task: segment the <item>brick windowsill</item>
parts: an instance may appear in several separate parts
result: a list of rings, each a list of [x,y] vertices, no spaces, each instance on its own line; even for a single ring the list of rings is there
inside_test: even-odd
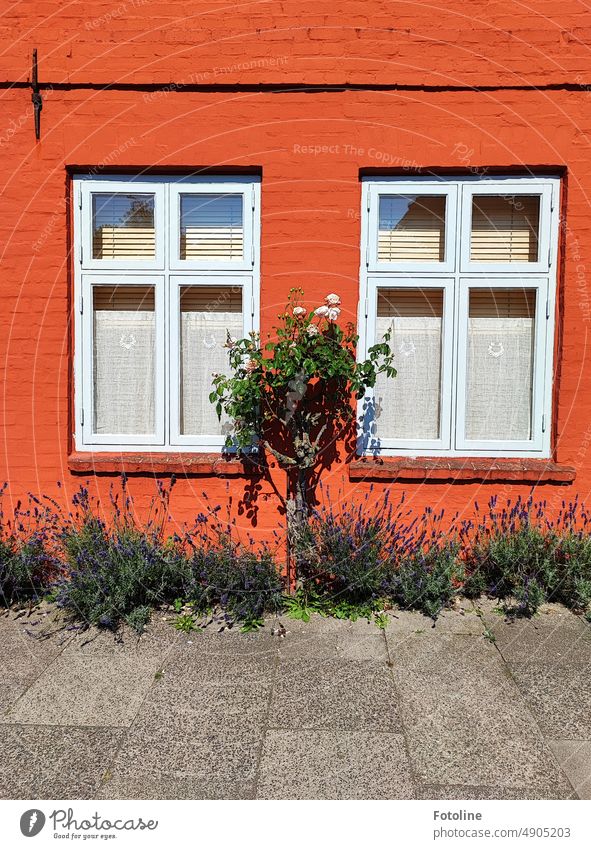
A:
[[[574,467],[555,463],[550,460],[446,457],[429,458],[387,457],[382,458],[364,457],[352,461],[349,466],[349,479],[355,480],[428,481],[489,482],[511,481],[534,484],[541,483],[569,484],[573,482],[576,476],[576,471]]]
[[[377,458],[365,457],[353,460],[348,467],[350,480],[494,482],[511,481],[534,484],[539,483],[569,484],[575,480],[576,471],[573,467],[555,463],[549,460],[445,457],[430,458],[390,457]],[[74,452],[68,458],[69,471],[81,474],[172,474],[183,476],[247,477],[264,475],[264,469],[254,460],[229,458],[219,453],[138,453]]]
[[[207,476],[226,477],[261,476],[265,470],[253,460],[229,458],[219,453],[136,453],[74,452],[68,458],[68,467],[70,471],[78,473],[121,474],[121,473],[154,475],[161,474],[174,474],[180,476]]]

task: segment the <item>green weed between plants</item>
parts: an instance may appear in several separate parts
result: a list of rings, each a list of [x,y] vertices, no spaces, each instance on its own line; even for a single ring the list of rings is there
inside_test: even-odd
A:
[[[200,618],[251,631],[263,627],[265,614],[285,612],[290,618],[307,621],[315,614],[351,620],[366,618],[380,628],[387,627],[389,607],[415,609],[434,619],[460,595],[474,598],[484,594],[498,598],[508,613],[532,615],[545,600],[558,601],[591,619],[591,535],[587,528],[591,519],[579,502],[564,503],[555,520],[546,518],[546,503],[523,498],[498,508],[494,497],[484,512],[476,505],[474,520],[459,521],[428,509],[418,515],[402,501],[392,506],[387,495],[375,500],[371,491],[361,504],[336,512],[333,501],[326,492],[326,505],[313,512],[295,550],[299,579],[298,591],[287,596],[278,559],[271,547],[238,541],[232,522],[220,520],[220,509],[208,507],[184,533],[166,537],[164,530],[171,490],[160,487],[145,525],[138,525],[124,477],[120,493],[111,495],[111,508],[106,520],[84,487],[74,497],[71,512],[64,514],[53,500],[31,497],[24,509],[19,503],[9,520],[0,510],[0,603],[4,606],[36,603],[42,596],[54,601],[78,625],[116,629],[124,622],[141,634],[155,609],[164,605],[177,613],[173,626],[188,634],[200,627]]]

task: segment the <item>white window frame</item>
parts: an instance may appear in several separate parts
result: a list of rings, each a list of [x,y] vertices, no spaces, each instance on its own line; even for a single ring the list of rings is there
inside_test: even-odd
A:
[[[224,181],[220,178],[209,184],[193,185],[178,183],[170,186],[171,217],[170,222],[170,268],[174,270],[239,271],[252,271],[255,261],[253,230],[254,223],[252,213],[256,205],[256,191],[254,183]],[[180,213],[181,195],[192,195],[210,195],[242,195],[243,229],[243,258],[229,261],[208,261],[180,259]]]
[[[121,445],[128,441],[138,446],[152,445],[162,447],[164,443],[164,397],[165,387],[163,361],[165,344],[164,319],[164,276],[125,276],[125,286],[153,287],[155,298],[155,399],[155,432],[151,434],[93,434],[94,407],[93,306],[93,289],[102,286],[111,286],[119,279],[104,275],[84,274],[82,278],[82,296],[84,304],[88,303],[90,307],[82,312],[82,320],[83,358],[88,376],[82,387],[84,417],[82,423],[82,436],[85,444],[104,448],[114,442]]]
[[[423,289],[427,288],[443,290],[443,299],[441,372],[440,438],[432,440],[415,440],[403,439],[397,440],[384,438],[381,442],[384,449],[394,449],[399,447],[412,452],[423,450],[435,451],[446,449],[450,445],[451,397],[443,388],[450,383],[452,374],[453,340],[454,291],[455,281],[451,278],[422,278],[418,284],[416,279],[407,277],[396,279],[375,278],[371,276],[368,281],[368,333],[370,338],[376,338],[377,312],[377,290],[392,289]],[[374,389],[367,392],[365,416],[366,423],[372,427],[371,414],[373,407]]]
[[[181,369],[180,297],[181,286],[222,286],[230,288],[242,288],[243,338],[253,329],[253,317],[255,313],[254,295],[252,281],[240,276],[220,276],[213,279],[209,276],[183,276],[171,275],[169,295],[170,299],[170,349],[171,353],[170,366],[170,440],[172,446],[201,446],[205,449],[211,446],[213,437],[206,435],[185,435],[180,432],[180,410],[181,398],[180,391]]]
[[[396,177],[375,179],[367,178],[362,181],[361,255],[358,358],[366,359],[369,347],[376,343],[377,288],[430,287],[447,280],[454,297],[451,354],[447,347],[451,333],[445,327],[442,353],[442,419],[444,409],[447,421],[442,420],[440,444],[434,446],[433,441],[397,440],[376,437],[372,432],[371,410],[372,392],[368,392],[357,407],[360,424],[357,453],[387,456],[473,456],[550,458],[551,451],[552,388],[559,218],[560,177],[546,176],[517,178],[513,176],[484,178],[475,175],[466,177],[414,178]],[[527,441],[505,440],[472,441],[465,438],[465,414],[468,296],[470,286],[489,288],[535,288],[537,292],[532,410],[532,439]],[[452,217],[446,222],[446,241],[451,231],[454,238],[453,255],[446,254],[449,270],[425,268],[414,262],[396,265],[377,263],[376,256],[379,194],[432,194],[435,184],[455,191],[458,201]],[[541,195],[538,262],[533,263],[473,263],[469,261],[469,243],[473,194]],[[449,356],[451,368],[446,363]]]
[[[525,278],[517,276],[511,279],[505,278],[494,281],[494,289],[532,289],[536,292],[535,333],[534,338],[539,341],[534,345],[532,396],[532,439],[525,441],[511,441],[511,446],[514,451],[521,452],[535,451],[544,452],[544,437],[543,406],[545,387],[545,361],[548,353],[544,344],[548,290],[547,278]],[[460,278],[458,329],[456,440],[457,449],[466,451],[479,450],[491,455],[503,454],[507,443],[493,440],[481,441],[467,439],[465,433],[465,420],[467,397],[467,374],[469,295],[471,289],[491,287],[491,279]]]
[[[402,183],[386,182],[367,184],[367,210],[369,218],[369,226],[368,231],[371,236],[367,246],[367,266],[369,270],[377,272],[386,271],[419,273],[424,272],[441,273],[455,271],[455,237],[458,188],[455,184],[433,180],[429,181],[406,181]],[[381,196],[398,196],[407,194],[432,196],[439,195],[446,197],[446,208],[444,260],[440,262],[422,262],[418,261],[392,262],[378,261],[379,200]]]
[[[551,259],[552,201],[552,184],[538,184],[535,180],[531,182],[528,177],[529,189],[524,187],[524,181],[508,181],[503,183],[502,194],[509,196],[527,196],[533,194],[540,195],[540,214],[538,238],[538,262],[513,262],[505,264],[512,273],[548,273]],[[498,185],[492,185],[487,182],[467,184],[462,185],[462,207],[463,211],[460,249],[461,253],[460,268],[463,273],[481,272],[502,273],[503,262],[478,262],[470,260],[473,195],[500,195]]]
[[[242,286],[244,334],[258,330],[260,307],[260,178],[256,176],[185,176],[102,176],[99,180],[90,175],[79,174],[72,178],[74,241],[74,445],[76,451],[159,452],[196,452],[221,451],[226,439],[220,434],[181,436],[179,432],[180,397],[179,342],[178,288],[183,285]],[[93,308],[92,287],[113,284],[155,286],[156,340],[155,402],[156,412],[156,431],[154,435],[93,434]],[[179,246],[172,232],[179,229],[174,214],[178,207],[178,196],[181,191],[193,191],[197,193],[242,192],[244,196],[245,257],[249,262],[231,264],[232,274],[218,264],[194,267],[184,263],[178,269],[173,258],[174,246]],[[155,193],[156,258],[152,261],[127,259],[120,261],[92,259],[92,192],[111,193]]]
[[[80,254],[79,259],[84,269],[97,271],[116,270],[120,271],[123,267],[128,270],[164,270],[165,256],[165,185],[144,179],[131,182],[119,179],[109,180],[81,180],[79,184],[80,230],[78,243]],[[117,194],[155,194],[154,220],[155,226],[155,257],[151,259],[138,259],[128,258],[124,260],[98,259],[93,257],[92,195],[96,193]]]

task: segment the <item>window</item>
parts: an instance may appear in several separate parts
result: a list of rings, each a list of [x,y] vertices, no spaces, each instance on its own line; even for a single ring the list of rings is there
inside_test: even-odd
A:
[[[361,403],[360,450],[385,454],[491,456],[550,456],[550,426],[558,222],[559,179],[529,178],[389,180],[363,181],[364,218],[360,310],[360,357],[389,330],[398,376],[391,380],[382,376]]]
[[[97,180],[80,176],[74,180],[75,216],[75,287],[76,291],[75,376],[76,447],[80,450],[220,450],[225,441],[224,428],[209,401],[212,373],[228,370],[227,336],[241,337],[258,328],[259,233],[260,181],[247,178],[103,178]]]

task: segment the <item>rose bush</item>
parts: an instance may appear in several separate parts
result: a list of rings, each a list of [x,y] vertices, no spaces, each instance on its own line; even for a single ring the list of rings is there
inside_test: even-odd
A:
[[[379,343],[369,348],[367,360],[356,360],[357,335],[351,322],[344,330],[338,323],[341,299],[336,293],[329,294],[321,306],[309,310],[301,303],[303,289],[293,288],[286,309],[278,317],[281,323],[263,344],[257,333],[238,341],[228,338],[231,375],[214,374],[210,401],[215,405],[219,417],[225,416],[229,421],[227,445],[239,452],[253,451],[261,447],[273,455],[288,472],[287,505],[289,538],[291,542],[307,518],[312,470],[335,444],[350,433],[355,420],[355,400],[363,397],[367,388],[374,386],[378,375],[383,372],[392,378],[396,375],[388,335]]]

